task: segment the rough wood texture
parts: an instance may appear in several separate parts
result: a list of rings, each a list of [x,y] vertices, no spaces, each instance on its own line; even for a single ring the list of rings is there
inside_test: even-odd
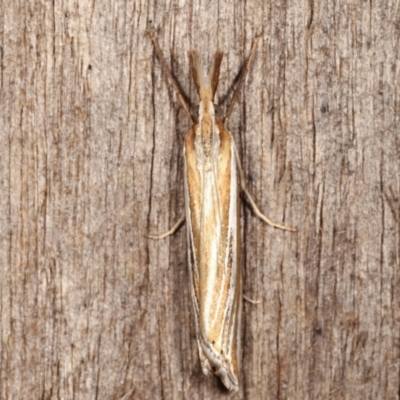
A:
[[[182,141],[189,123],[161,69],[145,29],[157,27],[159,41],[176,76],[194,106],[197,101],[193,84],[189,79],[187,51],[195,47],[208,61],[217,47],[225,52],[218,95],[224,107],[256,31],[263,31],[252,70],[230,124],[240,150],[249,187],[261,209],[275,221],[298,227],[296,235],[270,228],[244,208],[243,235],[246,295],[262,301],[258,306],[244,303],[243,364],[240,392],[229,399],[399,399],[400,375],[400,206],[399,71],[400,7],[398,1],[336,1],[164,2],[116,0],[1,1],[0,62],[0,124],[1,128],[0,195],[0,395],[1,399],[205,399],[228,398],[218,381],[201,374],[195,341],[188,284],[184,227],[174,236],[159,242],[146,239],[145,234],[164,231],[178,219],[183,208]]]

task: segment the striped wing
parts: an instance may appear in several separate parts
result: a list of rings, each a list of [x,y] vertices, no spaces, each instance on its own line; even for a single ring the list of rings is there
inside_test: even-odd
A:
[[[216,120],[220,141],[219,153],[214,156],[212,162],[198,155],[196,137],[196,126],[188,132],[185,141],[185,193],[189,267],[200,357],[203,371],[207,375],[212,372],[220,376],[227,389],[238,390],[240,347],[240,330],[242,306],[242,275],[240,259],[240,215],[238,177],[232,136],[224,127],[221,121]]]

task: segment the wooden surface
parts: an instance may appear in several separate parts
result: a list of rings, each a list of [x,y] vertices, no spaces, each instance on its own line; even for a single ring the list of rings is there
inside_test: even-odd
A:
[[[112,0],[0,1],[0,27],[0,191],[0,399],[399,399],[400,375],[400,204],[399,71],[400,7],[397,1],[303,1],[167,2]],[[184,227],[167,240],[151,241],[144,235],[166,231],[179,217],[183,209],[182,142],[190,123],[166,79],[145,30],[156,28],[160,45],[195,110],[197,98],[188,73],[188,49],[198,49],[207,64],[217,47],[225,52],[217,103],[227,104],[255,32],[263,31],[254,63],[229,126],[236,139],[250,190],[261,208],[272,220],[299,228],[296,234],[273,229],[254,217],[247,206],[243,211],[243,242],[246,295],[260,301],[260,305],[244,304],[243,349],[241,387],[238,394],[229,396],[216,379],[201,374],[191,313]]]

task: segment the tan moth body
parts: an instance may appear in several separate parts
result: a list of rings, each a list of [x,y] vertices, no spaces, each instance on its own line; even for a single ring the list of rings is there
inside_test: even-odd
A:
[[[232,135],[226,128],[226,124],[250,66],[259,35],[254,39],[250,55],[224,120],[215,117],[214,97],[216,92],[223,53],[218,51],[214,54],[214,63],[209,76],[203,76],[198,55],[193,51],[189,53],[191,71],[200,100],[198,118],[193,118],[173,76],[168,67],[157,42],[154,32],[149,32],[164,69],[171,81],[185,110],[192,120],[194,124],[185,137],[184,148],[185,172],[185,215],[187,226],[188,255],[191,291],[194,309],[199,354],[203,372],[208,375],[213,372],[220,377],[224,385],[230,390],[237,391],[239,387],[241,319],[243,298],[242,287],[242,270],[240,252],[240,218],[239,185],[248,197],[255,213],[270,225],[289,230],[295,230],[271,222],[259,211],[247,190],[244,183],[243,174]],[[177,225],[159,238],[175,232]]]
[[[196,320],[197,335],[201,362],[204,373],[208,374],[214,370],[228,389],[237,389],[240,353],[240,327],[242,303],[242,280],[240,262],[239,232],[240,210],[238,199],[239,191],[233,144],[233,140],[220,121],[217,121],[214,134],[220,139],[211,147],[217,154],[207,157],[204,153],[200,124],[190,131],[185,140],[185,186],[187,230],[189,249],[188,248],[192,295]]]

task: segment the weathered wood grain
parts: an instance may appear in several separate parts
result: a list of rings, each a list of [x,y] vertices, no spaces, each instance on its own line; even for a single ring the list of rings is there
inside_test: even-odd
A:
[[[189,78],[187,50],[195,48],[209,61],[217,47],[225,52],[217,97],[225,107],[255,32],[263,30],[254,64],[229,125],[241,153],[249,188],[260,207],[272,220],[299,228],[295,235],[263,225],[245,206],[243,217],[245,295],[262,301],[259,305],[244,303],[243,362],[240,392],[231,399],[399,399],[400,375],[400,207],[399,71],[400,7],[397,1],[290,1],[218,2],[97,0],[91,1],[0,0],[0,363],[0,399],[212,399],[229,397],[217,380],[201,374],[191,315],[184,226],[176,235],[162,241],[150,241],[145,234],[165,231],[180,217],[183,207],[182,139],[190,125],[159,65],[145,30],[156,27],[158,39],[178,80],[194,108],[197,100],[193,84]]]

